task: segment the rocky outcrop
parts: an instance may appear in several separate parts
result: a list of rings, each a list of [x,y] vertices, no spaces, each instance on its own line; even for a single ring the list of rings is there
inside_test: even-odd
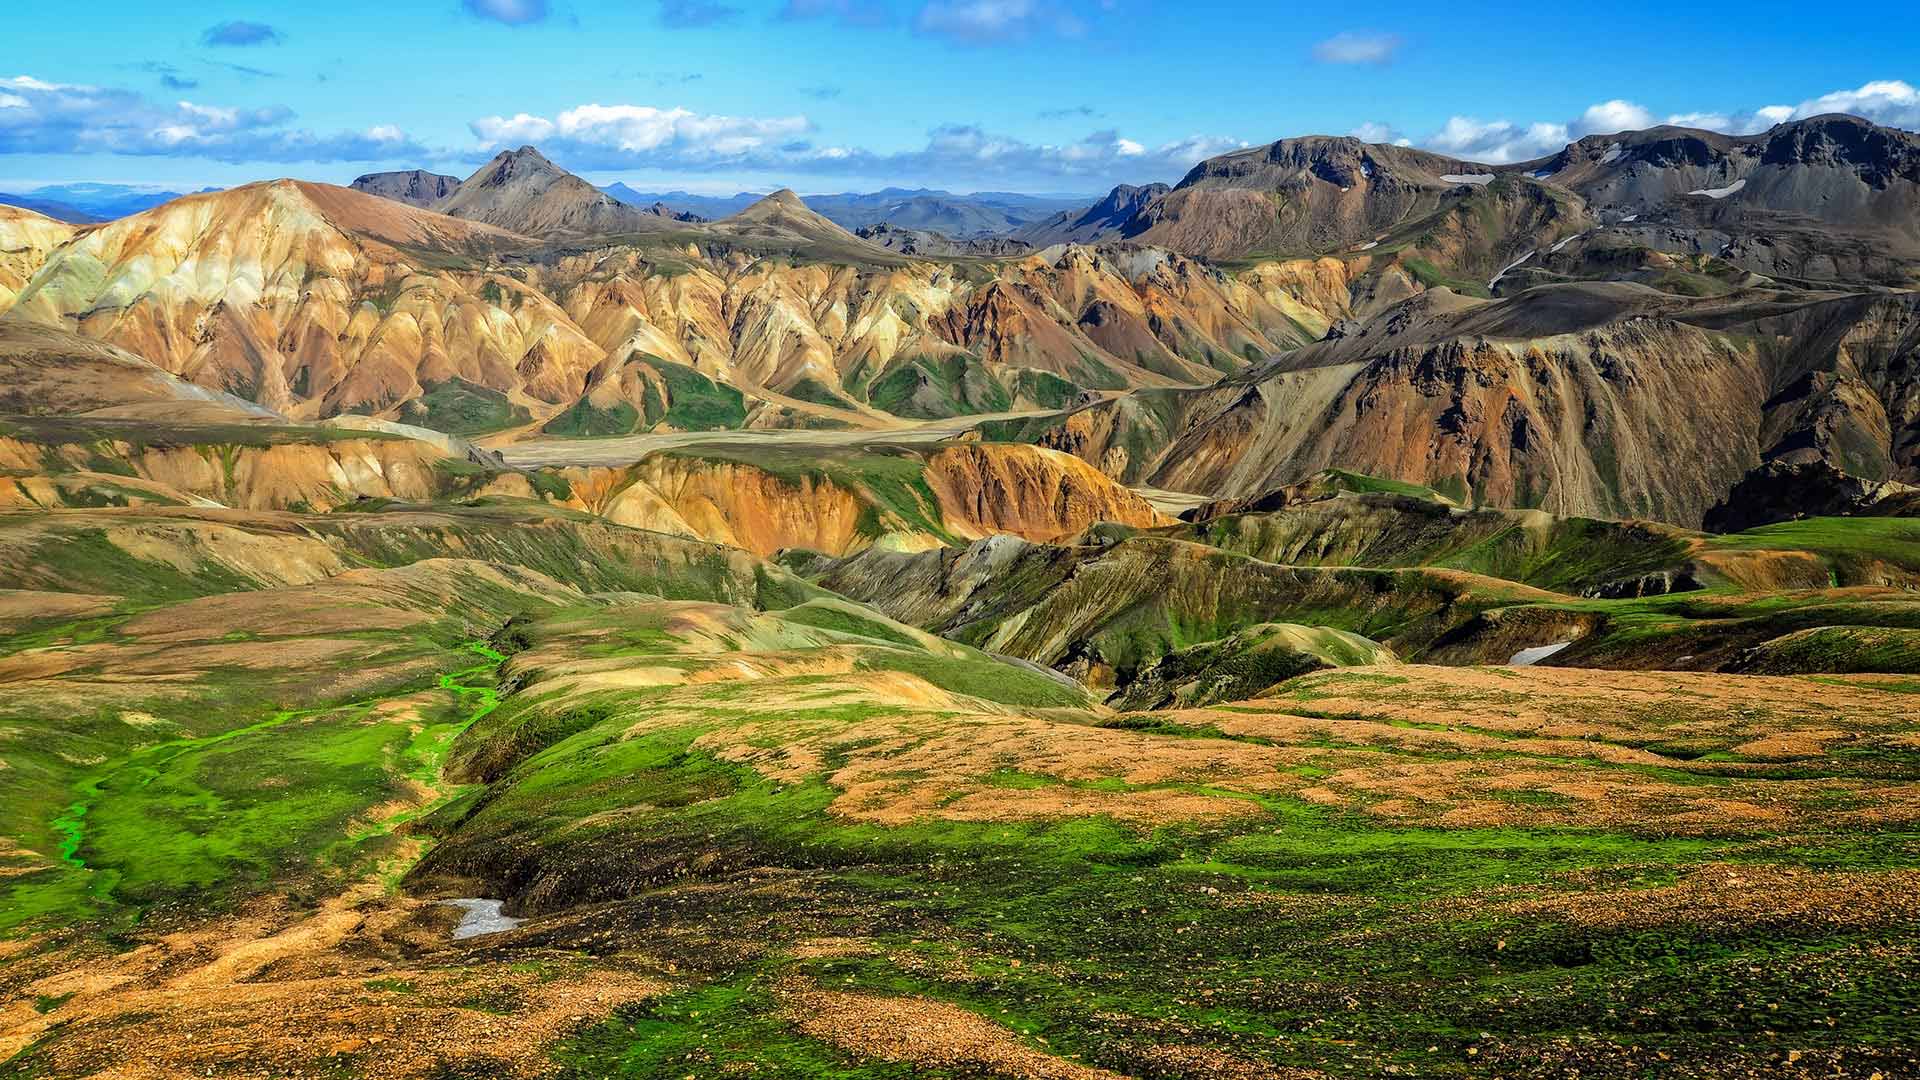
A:
[[[428,208],[449,196],[462,183],[458,177],[436,174],[417,169],[367,174],[357,177],[350,186],[355,190],[401,202],[415,207]]]
[[[1791,463],[1777,460],[1753,471],[1731,490],[1725,499],[1706,514],[1704,527],[1713,532],[1736,532],[1769,524],[1809,517],[1895,516],[1920,518],[1920,486],[1850,476],[1826,462]]]

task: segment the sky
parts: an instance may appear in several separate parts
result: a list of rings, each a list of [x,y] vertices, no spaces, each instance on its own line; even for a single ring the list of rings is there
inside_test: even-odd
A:
[[[297,5],[237,0],[177,4],[96,0],[79,19],[68,1],[9,0],[0,60],[0,191],[90,180],[187,190],[285,176],[345,184],[366,171],[420,167],[464,177],[501,149],[530,144],[593,182],[718,194],[790,186],[804,193],[909,187],[1075,194],[1102,192],[1117,183],[1173,182],[1202,157],[1285,137],[1323,133],[1418,145],[1488,163],[1539,157],[1582,135],[1674,122],[1740,132],[1823,111],[1851,112],[1907,129],[1920,129],[1920,33],[1912,32],[1912,2],[1856,1],[1832,19],[1799,3],[1624,2],[1607,5],[1432,3],[1294,4],[1136,0],[404,0]]]

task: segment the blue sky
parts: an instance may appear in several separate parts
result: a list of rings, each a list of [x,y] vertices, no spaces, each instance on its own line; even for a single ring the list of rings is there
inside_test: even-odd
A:
[[[1701,126],[1749,130],[1811,111],[1849,111],[1908,128],[1920,127],[1920,43],[1909,3],[1856,3],[1831,20],[1786,3],[1622,3],[1579,11],[1563,5],[1179,3],[1156,0],[428,0],[290,5],[238,0],[183,5],[97,0],[78,18],[69,3],[12,0],[0,62],[0,189],[87,180],[196,188],[287,175],[341,183],[372,169],[421,166],[464,176],[499,149],[529,141],[594,181],[719,193],[790,185],[804,192],[910,186],[1062,192],[1099,192],[1117,182],[1175,181],[1199,157],[1292,135],[1356,133],[1494,161],[1535,157],[1578,135],[1682,118]]]

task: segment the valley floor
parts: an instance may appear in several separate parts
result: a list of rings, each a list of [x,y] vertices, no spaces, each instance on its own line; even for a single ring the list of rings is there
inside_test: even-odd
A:
[[[103,527],[90,556],[135,589],[117,598],[79,588],[99,566],[35,556],[9,566],[0,598],[0,836],[0,1075],[23,1077],[327,1076],[814,1077],[1905,1076],[1920,1068],[1920,683],[1901,675],[1764,675],[1393,663],[1313,670],[1239,699],[1129,713],[1101,704],[1077,686],[890,619],[741,552],[612,526],[498,521],[485,512],[313,516],[69,511],[6,523],[16,547],[50,520]],[[454,897],[499,897],[523,923],[503,933],[456,939]],[[616,560],[554,555],[584,537],[628,545]]]

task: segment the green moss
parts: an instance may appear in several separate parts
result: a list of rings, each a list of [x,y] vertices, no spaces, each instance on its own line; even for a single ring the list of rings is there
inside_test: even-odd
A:
[[[1445,287],[1462,295],[1484,298],[1491,296],[1484,283],[1451,276],[1427,259],[1411,255],[1403,260],[1403,266],[1426,288]]]
[[[457,435],[485,434],[528,423],[531,419],[526,407],[513,403],[504,393],[457,378],[427,385],[423,395],[401,406],[400,418],[408,423]]]
[[[677,429],[690,431],[732,429],[742,426],[747,418],[743,394],[733,387],[718,383],[692,368],[651,357],[647,362],[659,375],[667,390],[666,412],[663,417],[665,423]]]
[[[583,397],[547,422],[541,429],[544,434],[583,437],[621,436],[634,433],[642,428],[642,414],[630,403],[621,400],[604,409],[596,407],[589,398]]]
[[[1012,406],[1013,396],[977,358],[962,353],[935,357],[916,357],[898,363],[870,385],[867,400],[875,406],[899,416],[927,419],[1004,411]]]

